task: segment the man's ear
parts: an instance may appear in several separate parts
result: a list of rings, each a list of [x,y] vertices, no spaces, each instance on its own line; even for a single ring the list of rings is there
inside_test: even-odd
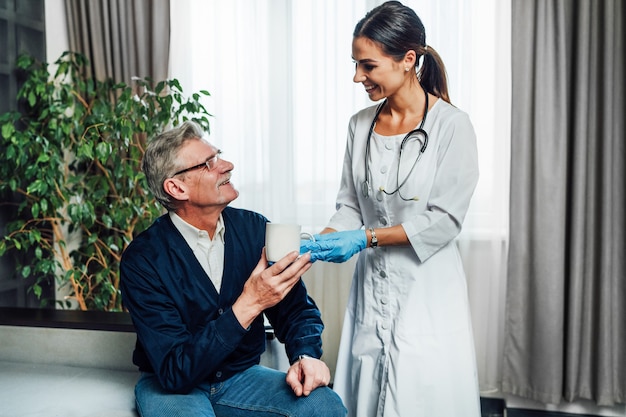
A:
[[[182,181],[178,179],[172,178],[167,178],[163,184],[163,188],[166,193],[176,200],[182,201],[183,200],[188,200],[188,188],[186,184]]]

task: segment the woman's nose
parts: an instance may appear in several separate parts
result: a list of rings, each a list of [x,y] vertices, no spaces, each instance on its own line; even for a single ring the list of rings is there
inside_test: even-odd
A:
[[[353,78],[353,82],[358,83],[364,82],[366,78],[364,75],[362,70],[360,70],[358,65],[356,65],[355,68],[355,73]]]

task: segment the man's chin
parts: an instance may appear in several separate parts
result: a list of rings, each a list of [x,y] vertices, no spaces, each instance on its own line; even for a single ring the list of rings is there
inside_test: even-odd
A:
[[[230,196],[229,203],[237,199],[239,195],[239,191],[235,189],[235,188],[231,186],[232,188],[232,196]]]

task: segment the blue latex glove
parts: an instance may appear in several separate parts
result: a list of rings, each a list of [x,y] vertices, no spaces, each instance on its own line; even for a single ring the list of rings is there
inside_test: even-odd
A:
[[[348,260],[357,253],[366,248],[367,244],[367,238],[365,230],[356,230],[352,231],[346,231],[315,235],[315,241],[305,240],[301,241],[301,253],[311,252],[311,263],[319,260],[327,262],[341,263]]]

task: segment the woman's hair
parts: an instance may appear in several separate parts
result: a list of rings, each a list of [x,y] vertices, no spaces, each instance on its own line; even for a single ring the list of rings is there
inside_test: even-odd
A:
[[[178,154],[183,145],[189,140],[201,140],[204,134],[201,128],[195,122],[189,121],[185,121],[179,126],[164,132],[153,138],[148,144],[141,163],[141,168],[146,177],[150,190],[158,201],[168,210],[173,210],[176,208],[170,195],[166,193],[163,187],[164,181],[168,178],[172,177],[178,170],[185,168],[180,166],[178,162]]]
[[[390,56],[397,61],[401,61],[409,50],[414,50],[417,56],[416,67],[419,62],[419,58],[423,56],[423,63],[417,74],[419,82],[426,91],[450,103],[448,94],[446,70],[442,59],[434,49],[426,44],[426,38],[425,29],[420,19],[412,9],[397,1],[387,1],[369,12],[357,24],[353,33],[354,37],[365,37],[380,45],[384,53]]]

